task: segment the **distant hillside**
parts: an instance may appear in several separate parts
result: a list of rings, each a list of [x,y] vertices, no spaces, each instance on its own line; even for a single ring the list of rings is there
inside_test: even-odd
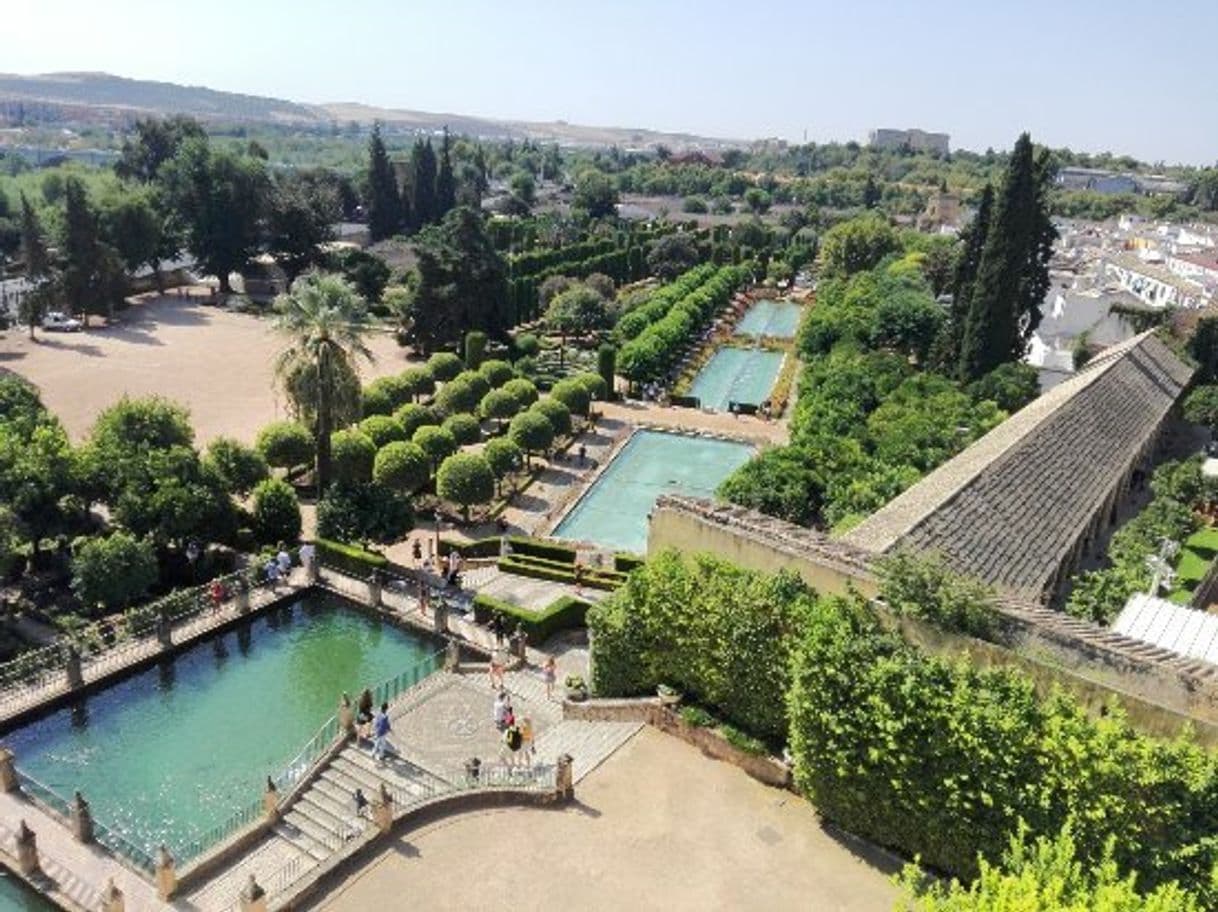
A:
[[[736,141],[636,128],[579,126],[562,122],[543,123],[492,119],[465,115],[378,108],[355,102],[314,105],[164,82],[130,79],[103,73],[59,73],[29,76],[0,74],[0,121],[13,116],[14,106],[22,106],[22,115],[38,120],[93,120],[101,122],[123,121],[134,115],[186,114],[207,121],[238,121],[280,124],[319,125],[335,122],[369,124],[377,119],[392,128],[432,132],[447,126],[455,133],[491,138],[511,137],[586,146],[666,144],[678,148],[693,146],[708,148],[742,144]]]
[[[171,83],[129,79],[102,73],[59,73],[34,76],[0,74],[0,100],[11,102],[17,101],[164,114],[181,113],[209,120],[229,120],[286,123],[296,122],[305,123],[320,120],[319,114],[307,106],[287,101],[257,96],[217,91],[203,87],[183,86]]]

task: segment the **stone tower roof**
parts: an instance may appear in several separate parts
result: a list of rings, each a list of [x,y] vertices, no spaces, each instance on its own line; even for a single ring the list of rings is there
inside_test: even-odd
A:
[[[889,503],[844,536],[844,541],[878,554],[900,547],[941,552],[957,569],[1026,598],[1040,601],[1057,572],[1121,478],[1134,464],[1189,381],[1193,371],[1150,331],[1105,350],[1073,377],[1041,396]]]

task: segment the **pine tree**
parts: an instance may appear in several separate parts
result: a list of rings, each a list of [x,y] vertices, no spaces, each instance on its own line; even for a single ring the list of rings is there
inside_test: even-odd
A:
[[[369,231],[371,240],[375,242],[391,236],[403,226],[402,209],[396,177],[381,137],[379,124],[374,124],[369,144],[369,188],[368,209]]]
[[[436,157],[430,141],[418,140],[412,151],[412,204],[414,219],[419,226],[423,227],[437,221],[436,192]]]
[[[1039,308],[1049,288],[1048,264],[1056,234],[1048,215],[1046,189],[1049,172],[1047,155],[1036,160],[1030,136],[1021,134],[1014,147],[986,235],[969,304],[961,348],[960,374],[964,379],[977,379],[1009,360],[1023,358],[1031,334],[1039,321]]]
[[[456,188],[451,159],[451,146],[449,133],[446,126],[443,133],[443,138],[436,184],[436,195],[437,221],[456,206]]]

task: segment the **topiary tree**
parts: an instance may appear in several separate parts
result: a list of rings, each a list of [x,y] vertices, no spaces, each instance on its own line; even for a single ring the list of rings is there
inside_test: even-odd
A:
[[[402,427],[405,434],[405,439],[410,439],[418,428],[426,425],[438,423],[438,419],[433,410],[425,406],[415,403],[409,403],[396,410],[393,417]]]
[[[482,452],[493,472],[496,480],[496,494],[501,494],[501,483],[504,478],[523,464],[524,454],[520,447],[511,439],[504,437],[498,437],[487,442]]]
[[[531,407],[530,411],[544,415],[552,426],[555,437],[571,434],[572,428],[571,413],[566,405],[554,398],[549,397],[540,400]]]
[[[480,331],[471,331],[466,333],[464,342],[465,362],[469,369],[477,369],[482,363],[485,356],[487,344],[487,334]]]
[[[467,370],[458,375],[453,382],[463,383],[469,386],[475,393],[479,401],[492,387],[488,380],[481,372],[474,370]]]
[[[590,407],[591,397],[584,385],[575,379],[564,379],[554,385],[550,392],[550,398],[559,402],[566,406],[570,413],[586,416]]]
[[[450,352],[436,352],[427,360],[427,366],[435,381],[446,382],[456,377],[464,368],[464,364],[458,356]]]
[[[481,440],[481,428],[478,419],[469,413],[460,413],[449,417],[442,423],[442,428],[450,433],[459,446],[474,444]]]
[[[516,400],[519,409],[527,408],[538,400],[539,396],[538,391],[534,383],[524,378],[516,378],[503,385],[502,389]]]
[[[414,394],[413,384],[401,375],[378,378],[364,388],[362,394],[364,415],[381,414],[390,414],[401,405],[411,401]],[[370,395],[374,401],[375,409],[370,409]]]
[[[377,414],[364,419],[358,426],[360,431],[371,439],[378,450],[387,444],[396,441],[405,441],[409,436],[400,422],[393,417],[381,414]]]
[[[457,444],[451,433],[440,426],[428,425],[417,429],[412,438],[412,442],[419,446],[429,458],[433,472],[442,460],[457,451]]]
[[[295,421],[278,421],[265,426],[258,434],[255,446],[266,462],[270,466],[287,470],[310,463],[314,456],[314,443],[311,433],[303,424]]]
[[[554,438],[554,427],[544,413],[530,410],[514,416],[509,426],[508,438],[526,453],[526,465],[527,457],[534,453],[544,453],[552,445]]]
[[[515,358],[535,357],[540,353],[541,347],[540,341],[536,335],[528,333],[524,333],[515,338],[514,343]]]
[[[608,387],[604,379],[599,373],[586,372],[577,375],[573,379],[583,387],[592,400],[602,401],[606,399],[608,391]]]
[[[489,502],[495,494],[495,476],[489,463],[483,455],[475,453],[457,453],[445,459],[437,472],[436,483],[437,494],[446,500],[461,505],[465,521],[469,522],[469,509],[471,505]]]
[[[482,395],[466,380],[462,378],[456,378],[443,384],[435,399],[435,406],[438,412],[444,415],[473,412],[476,408]]]
[[[354,429],[346,429],[331,434],[331,458],[334,481],[346,484],[366,483],[370,481],[377,448],[372,439],[361,431]]]
[[[435,389],[435,378],[430,368],[426,366],[421,365],[404,370],[399,376],[404,390],[409,390],[411,396],[416,398],[431,395]]]
[[[222,481],[227,491],[236,495],[243,496],[253,489],[258,483],[268,477],[269,471],[267,462],[260,452],[243,444],[233,438],[219,437],[210,443],[203,463],[214,472]]]
[[[493,388],[499,388],[514,378],[515,372],[507,361],[493,359],[483,362],[479,368],[479,372]]]
[[[267,543],[294,541],[300,536],[302,522],[299,503],[296,491],[281,479],[266,479],[257,485],[253,494],[253,521],[255,534],[260,542]]]
[[[503,421],[511,418],[520,410],[520,406],[516,398],[504,389],[495,389],[487,393],[483,398],[479,406],[479,412],[483,417],[496,420],[497,429],[501,430]]]
[[[119,610],[146,594],[159,577],[157,558],[153,544],[148,539],[140,539],[124,531],[117,531],[108,536],[89,538],[80,545],[72,559],[72,589],[86,611],[90,614]]]
[[[422,448],[413,442],[395,441],[381,448],[377,453],[373,469],[373,479],[378,484],[408,494],[412,494],[424,486],[430,477],[431,461]]]

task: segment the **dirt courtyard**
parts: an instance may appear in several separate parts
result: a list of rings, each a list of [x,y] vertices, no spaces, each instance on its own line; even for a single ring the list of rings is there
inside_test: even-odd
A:
[[[74,442],[86,436],[99,412],[127,394],[133,396],[162,395],[189,408],[198,445],[225,434],[251,444],[261,426],[287,414],[283,397],[272,388],[273,360],[284,344],[266,318],[240,314],[169,296],[136,304],[121,312],[118,323],[103,328],[95,318],[91,327],[80,333],[36,333],[37,341],[31,342],[25,329],[14,327],[0,334],[0,369],[9,369],[38,385],[45,405],[60,418]],[[401,371],[406,365],[405,355],[389,334],[376,332],[367,341],[377,360],[359,365],[364,381]]]
[[[644,909],[689,910],[745,909],[874,912],[892,909],[898,894],[889,877],[894,868],[883,853],[841,842],[823,827],[812,808],[796,795],[761,785],[733,766],[703,758],[694,747],[646,727],[576,787],[577,804],[564,810],[504,809],[454,817],[404,835],[313,907],[330,912],[360,912],[422,904],[431,909],[592,910]]]

